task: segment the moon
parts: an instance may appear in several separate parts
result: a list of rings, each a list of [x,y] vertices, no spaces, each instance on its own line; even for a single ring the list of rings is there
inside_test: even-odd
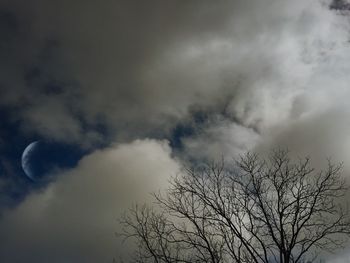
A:
[[[25,173],[31,180],[35,180],[34,173],[32,170],[31,166],[30,158],[32,154],[35,150],[36,149],[39,142],[40,141],[35,141],[31,143],[25,148],[25,149],[22,155],[21,162],[22,168]]]

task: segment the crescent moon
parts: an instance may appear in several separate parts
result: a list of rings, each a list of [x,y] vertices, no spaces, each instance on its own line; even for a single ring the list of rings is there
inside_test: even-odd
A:
[[[21,158],[21,162],[22,168],[25,173],[30,179],[35,180],[34,175],[30,167],[30,158],[31,154],[34,150],[39,142],[40,141],[34,141],[27,146],[24,151]]]

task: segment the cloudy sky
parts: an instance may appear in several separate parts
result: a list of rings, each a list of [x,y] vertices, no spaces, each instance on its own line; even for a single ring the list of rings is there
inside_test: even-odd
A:
[[[318,159],[329,157],[345,162],[344,177],[350,172],[350,12],[345,2],[336,4],[326,0],[234,0],[230,1],[194,0],[154,0],[146,1],[124,0],[74,0],[0,0],[0,257],[2,262],[11,263],[111,262],[125,250],[114,234],[118,230],[117,217],[133,203],[148,200],[150,192],[165,188],[169,178],[177,173],[184,163],[215,159],[224,155],[230,158],[248,150],[263,151],[278,146],[287,147],[300,156],[306,154]],[[29,168],[35,173],[44,169],[45,173],[33,175],[31,179],[21,167],[21,157],[25,147],[36,140],[42,144],[36,151],[37,159]],[[336,255],[329,262],[350,262],[350,253],[345,250]],[[44,151],[49,146],[57,152],[53,155]]]

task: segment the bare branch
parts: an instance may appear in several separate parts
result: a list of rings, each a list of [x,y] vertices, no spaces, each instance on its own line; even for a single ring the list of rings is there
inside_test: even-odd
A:
[[[134,206],[121,220],[124,230],[123,235],[127,238],[136,238],[139,250],[135,252],[135,262],[209,262],[266,263],[311,262],[317,258],[317,249],[331,252],[340,247],[347,239],[350,233],[350,220],[348,208],[340,203],[338,199],[345,195],[348,188],[341,176],[342,164],[334,164],[328,160],[326,169],[318,172],[311,166],[309,157],[292,162],[287,151],[282,149],[273,150],[267,161],[253,153],[247,153],[235,162],[234,166],[227,166],[224,161],[213,163],[197,168],[188,168],[181,174],[171,180],[169,188],[165,195],[158,194],[154,195],[158,212],[145,206]]]

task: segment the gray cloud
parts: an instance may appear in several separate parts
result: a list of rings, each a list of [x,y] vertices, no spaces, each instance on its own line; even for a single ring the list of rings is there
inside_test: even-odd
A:
[[[20,39],[19,44],[11,45],[11,56],[13,67],[8,84],[15,87],[2,101],[8,105],[27,105],[20,109],[22,121],[37,132],[46,136],[76,140],[87,140],[81,121],[93,124],[101,120],[121,138],[137,137],[159,129],[165,134],[173,125],[174,121],[188,117],[188,109],[194,105],[211,106],[224,102],[229,104],[230,113],[241,120],[245,125],[264,126],[263,122],[280,121],[287,113],[291,99],[300,88],[310,66],[300,60],[302,42],[309,37],[310,32],[315,36],[315,28],[324,16],[320,7],[312,1],[296,1],[292,3],[283,3],[274,0],[217,2],[207,1],[175,1],[171,2],[155,1],[141,4],[131,1],[105,1],[101,3],[94,2],[37,1],[24,10],[16,1],[8,2],[6,11],[13,13],[18,21],[18,31],[14,36]],[[42,81],[30,86],[27,78],[18,75],[36,66],[40,69],[38,79]],[[53,81],[59,81],[63,89],[60,93],[47,93],[42,90]],[[50,120],[56,114],[60,120],[67,118],[66,128],[58,127]],[[18,62],[24,67],[18,71]],[[19,82],[15,86],[14,77]],[[293,88],[288,88],[293,81]]]
[[[329,10],[329,1],[238,0],[234,1],[112,1],[31,1],[30,7],[19,0],[7,0],[0,4],[0,75],[1,105],[12,109],[12,118],[19,121],[24,132],[64,141],[77,142],[86,147],[102,142],[114,145],[112,149],[94,153],[83,160],[75,170],[61,178],[42,193],[33,194],[0,222],[0,230],[8,239],[6,250],[1,249],[0,254],[7,256],[20,247],[28,258],[37,262],[45,258],[38,253],[46,249],[48,255],[63,255],[73,260],[89,257],[80,251],[90,251],[89,256],[97,262],[110,255],[115,242],[112,236],[101,236],[98,245],[89,239],[98,235],[97,223],[111,219],[136,196],[142,185],[136,182],[149,170],[160,176],[153,180],[163,185],[161,174],[176,170],[177,165],[169,156],[171,149],[154,141],[141,141],[151,136],[171,139],[172,131],[179,124],[190,124],[194,132],[178,138],[183,144],[180,158],[215,158],[222,154],[233,156],[249,149],[263,150],[279,145],[286,145],[298,154],[309,154],[321,159],[331,155],[347,164],[350,128],[347,122],[349,114],[349,16]],[[110,220],[102,229],[103,235],[113,234],[114,221]],[[205,112],[209,117],[201,122],[194,119],[196,110]],[[97,195],[89,208],[84,200],[92,191]],[[30,226],[38,221],[49,233]],[[72,229],[82,217],[86,218],[80,229]],[[118,170],[126,178],[117,180]],[[35,239],[26,238],[22,235],[36,235]],[[136,138],[141,140],[127,145]],[[104,129],[108,131],[109,136],[105,136]],[[90,223],[94,232],[89,232]]]
[[[169,178],[178,172],[179,166],[177,162],[170,157],[171,150],[165,141],[139,140],[131,143],[114,146],[104,150],[96,152],[84,158],[75,169],[66,173],[46,189],[41,192],[33,193],[21,204],[14,210],[7,211],[0,220],[0,231],[3,245],[0,251],[0,257],[5,262],[93,262],[112,262],[113,257],[117,257],[127,250],[128,246],[121,247],[121,240],[116,238],[114,233],[119,230],[117,220],[120,215],[135,202],[144,202],[151,199],[150,193],[164,188]]]
[[[242,154],[247,151],[250,150],[259,142],[260,138],[258,134],[253,129],[245,127],[236,123],[225,120],[223,121],[219,119],[216,124],[212,124],[197,135],[183,139],[183,143],[185,147],[184,154],[187,158],[204,160],[207,159],[220,160],[223,156],[229,161],[233,158],[237,158],[239,154]]]

